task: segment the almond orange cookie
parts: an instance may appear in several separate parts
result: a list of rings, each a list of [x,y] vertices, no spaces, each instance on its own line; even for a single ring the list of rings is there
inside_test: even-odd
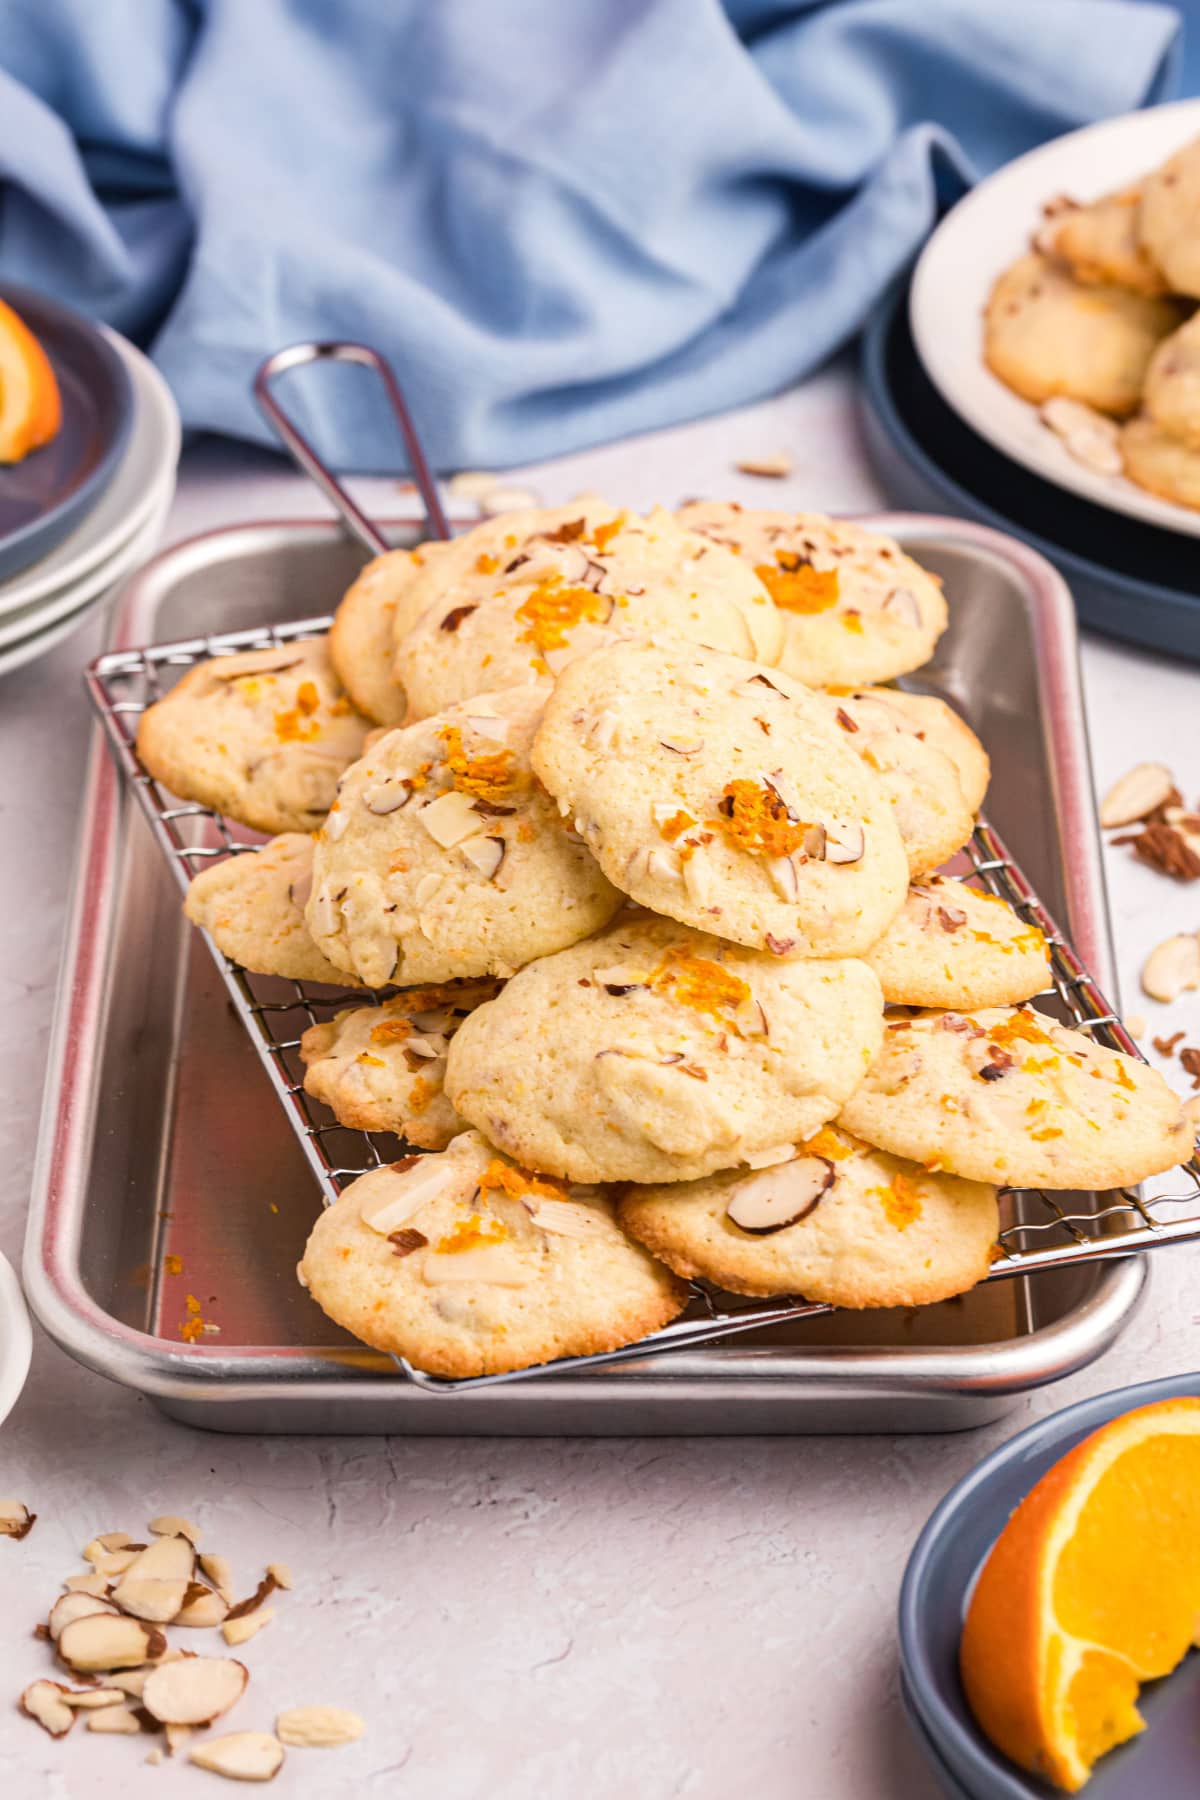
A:
[[[738,556],[762,581],[784,619],[784,642],[777,665],[812,686],[849,685],[887,681],[927,662],[947,622],[947,607],[938,581],[903,551],[895,540],[850,522],[817,514],[749,510],[732,503],[698,501],[682,508],[678,516],[685,525]]]
[[[978,737],[954,709],[940,697],[891,686],[833,690],[829,697],[857,728],[856,749],[875,749],[896,734],[903,734],[923,742],[946,757],[955,768],[966,805],[972,816],[980,811],[990,779],[990,760]],[[838,721],[846,729],[845,717]]]
[[[1086,205],[1067,205],[1055,212],[1038,234],[1038,244],[1066,262],[1077,280],[1087,285],[1111,285],[1155,297],[1169,291],[1164,275],[1140,239],[1141,187],[1135,184]]]
[[[984,1565],[969,1602],[961,1647],[961,1676],[975,1718],[1000,1750],[1031,1773],[1070,1793],[1084,1787],[1098,1759],[1146,1727],[1136,1705],[1140,1684],[1167,1676],[1195,1645],[1200,1599],[1200,1399],[1181,1396],[1125,1412],[1082,1441],[1040,1479],[1013,1513]],[[1150,1800],[1166,1800],[1166,1790],[1142,1783]]]
[[[420,1149],[440,1150],[467,1127],[444,1096],[443,1085],[449,1043],[463,1018],[498,991],[495,980],[410,990],[377,1006],[362,1006],[343,1011],[303,1032],[300,1047],[306,1092],[327,1104],[341,1123],[353,1129],[395,1132]]]
[[[621,905],[621,897],[531,773],[530,750],[545,696],[530,686],[482,696],[411,726],[391,730],[345,774],[335,805],[317,839],[307,923],[321,954],[373,987],[512,973],[524,963],[575,942],[606,923]]]
[[[586,499],[555,511],[501,516],[466,534],[424,572],[408,595],[413,608],[424,607],[419,620],[397,645],[395,675],[407,695],[412,720],[486,690],[550,680],[579,655],[622,638],[650,637],[682,639],[769,663],[777,660],[782,640],[782,621],[760,580],[731,553],[686,530],[662,508],[644,517]]]
[[[343,988],[360,986],[356,976],[330,963],[316,947],[303,914],[312,887],[313,840],[309,834],[289,833],[276,837],[260,849],[225,857],[203,869],[192,879],[183,908],[187,917],[207,932],[225,955],[252,973],[318,982]]]
[[[1051,971],[1047,940],[1038,928],[1025,922],[1005,901],[961,881],[935,875],[911,886],[904,906],[865,959],[879,976],[886,1003],[907,1006],[973,1008],[1011,1005],[1029,999],[1050,987]]]
[[[445,545],[435,542],[421,545],[417,550],[394,549],[369,561],[346,592],[337,608],[329,636],[330,655],[338,675],[360,712],[379,725],[397,725],[405,719],[406,697],[394,677],[393,664],[396,643],[419,617],[420,602],[415,612],[409,599],[420,571],[445,550]]]
[[[139,721],[137,753],[150,774],[178,797],[211,807],[252,828],[270,834],[312,830],[324,818],[334,800],[340,775],[358,757],[369,726],[345,693],[333,669],[324,637],[209,660],[192,668],[164,698],[148,708]]]
[[[846,695],[826,695],[830,716],[845,735],[845,740],[877,775],[886,794],[905,849],[910,877],[920,877],[941,866],[970,840],[975,824],[975,812],[968,803],[956,764],[922,730],[911,728],[905,716],[887,704],[893,689],[869,689]]]
[[[366,1343],[440,1376],[463,1378],[513,1370],[562,1358],[614,1350],[668,1324],[688,1302],[688,1288],[620,1229],[612,1200],[601,1191],[552,1182],[516,1165],[471,1131],[437,1155],[410,1158],[360,1177],[315,1222],[300,1266],[299,1277],[326,1314]]]
[[[1039,1012],[1025,1007],[963,1013],[946,1011],[886,1022],[883,1047],[860,1088],[843,1108],[838,1123],[870,1143],[934,1169],[1000,1185],[1089,1190],[1132,1184],[1183,1162],[1192,1154],[1192,1137],[1178,1098],[1159,1074],[1139,1060],[1094,1043],[1088,1033],[1067,1029]]]
[[[781,957],[853,955],[870,947],[902,905],[909,877],[905,848],[883,783],[836,722],[825,699],[792,678],[733,657],[683,644],[628,643],[590,654],[564,670],[548,703],[533,749],[534,770],[582,835],[612,882],[653,911]]]
[[[727,1172],[693,1182],[626,1189],[617,1215],[628,1232],[683,1277],[704,1279],[734,1292],[760,1296],[794,1294],[813,1302],[855,1308],[925,1305],[965,1291],[988,1275],[999,1226],[996,1188],[928,1170],[875,1149],[828,1125],[773,1166],[750,1172]]]
[[[876,976],[859,960],[779,961],[648,915],[632,915],[586,942],[530,965],[462,1023],[450,1047],[444,1090],[459,1113],[527,1166],[573,1180],[681,1181],[776,1154],[832,1118],[860,1081],[881,1040],[882,1000]]]

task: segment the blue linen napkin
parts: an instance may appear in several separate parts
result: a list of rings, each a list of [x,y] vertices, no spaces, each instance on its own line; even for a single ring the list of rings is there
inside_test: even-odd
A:
[[[628,0],[102,0],[0,0],[0,277],[48,290],[149,344],[190,425],[270,442],[248,389],[266,352],[308,336],[360,338],[392,357],[438,468],[521,463],[745,402],[793,382],[850,336],[931,227],[939,205],[1003,162],[1060,131],[1163,97],[1178,58],[1178,13],[1141,0]],[[300,416],[342,468],[398,469],[400,454],[360,370],[308,374]]]

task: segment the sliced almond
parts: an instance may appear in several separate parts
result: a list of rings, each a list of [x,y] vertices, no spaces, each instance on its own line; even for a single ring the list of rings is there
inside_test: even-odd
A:
[[[741,473],[755,477],[771,479],[783,479],[792,472],[792,459],[787,453],[782,451],[755,458],[743,458],[736,461],[734,466]]]
[[[268,1571],[260,1581],[253,1594],[230,1607],[228,1615],[230,1620],[237,1620],[257,1610],[276,1588],[275,1580]]]
[[[462,853],[469,863],[487,880],[494,880],[504,859],[507,847],[503,837],[488,836],[481,838],[476,837],[462,844]]]
[[[239,1645],[247,1641],[268,1625],[275,1616],[273,1608],[265,1607],[254,1612],[234,1618],[227,1618],[220,1628],[226,1643],[231,1646]]]
[[[110,1578],[119,1578],[130,1568],[145,1546],[137,1546],[125,1549],[109,1551],[99,1550],[93,1560],[96,1572]]]
[[[908,587],[898,587],[888,593],[881,605],[881,611],[891,616],[910,628],[919,629],[922,623],[922,615],[919,601]]]
[[[682,873],[682,865],[677,854],[667,849],[652,848],[646,855],[646,873],[649,878],[673,882],[679,881]]]
[[[32,1682],[20,1695],[19,1710],[37,1723],[53,1737],[64,1737],[74,1723],[75,1714],[63,1697],[66,1691],[60,1684],[45,1679]]]
[[[502,478],[494,473],[466,470],[450,476],[446,483],[447,491],[451,497],[473,501],[477,501],[500,486]]]
[[[431,1254],[425,1259],[421,1276],[429,1285],[439,1285],[481,1282],[490,1285],[515,1288],[530,1285],[536,1278],[533,1268],[522,1262],[510,1245],[494,1243],[467,1250]]]
[[[77,1711],[87,1711],[122,1704],[126,1696],[121,1689],[113,1685],[77,1690],[63,1689],[65,1702]]]
[[[226,1557],[212,1553],[201,1553],[199,1559],[201,1570],[228,1605],[232,1605],[235,1592],[232,1567]]]
[[[359,1740],[365,1729],[364,1719],[354,1712],[326,1705],[317,1705],[290,1709],[279,1714],[276,1724],[276,1734],[283,1744],[295,1747],[332,1747]]]
[[[533,1213],[533,1222],[540,1229],[550,1233],[576,1239],[586,1239],[612,1232],[610,1222],[605,1215],[593,1208],[578,1202],[539,1199]]]
[[[58,1640],[58,1654],[65,1664],[81,1674],[135,1667],[143,1663],[158,1660],[167,1648],[167,1640],[155,1626],[137,1618],[103,1612],[76,1619],[64,1626]]]
[[[423,806],[417,814],[418,822],[441,848],[451,848],[469,837],[484,831],[486,820],[475,810],[472,797],[456,789],[452,789]],[[422,903],[418,895],[418,906]]]
[[[84,1549],[82,1553],[85,1559],[94,1562],[97,1554],[127,1549],[139,1550],[146,1547],[131,1538],[129,1534],[122,1532],[111,1532],[96,1536]]]
[[[176,1625],[195,1628],[215,1627],[223,1622],[228,1612],[228,1604],[221,1595],[204,1584],[193,1581],[188,1584],[183,1605],[172,1622]]]
[[[248,1672],[243,1664],[233,1659],[205,1657],[184,1657],[155,1669],[146,1680],[142,1694],[143,1706],[159,1722],[180,1725],[207,1725],[230,1709],[240,1697],[247,1684]]]
[[[689,758],[698,754],[704,747],[703,738],[693,741],[659,740],[663,748],[680,756]]]
[[[189,1743],[194,1733],[194,1727],[186,1724],[167,1723],[164,1728],[164,1737],[168,1756],[173,1757]]]
[[[589,728],[585,740],[589,747],[606,751],[614,746],[621,721],[619,713],[610,708],[604,708],[596,717]]]
[[[1165,765],[1147,762],[1138,764],[1124,775],[1108,791],[1100,804],[1099,817],[1102,828],[1115,828],[1139,821],[1169,802],[1176,793],[1173,775]]]
[[[1140,1039],[1144,1037],[1148,1027],[1148,1023],[1144,1015],[1138,1014],[1127,1014],[1122,1021],[1128,1034],[1135,1039]]]
[[[413,1166],[398,1173],[393,1168],[384,1168],[361,1177],[357,1185],[360,1191],[360,1218],[369,1228],[385,1236],[407,1223],[424,1205],[443,1194],[458,1180],[458,1176],[433,1158],[419,1158]]]
[[[266,1574],[272,1579],[276,1588],[285,1591],[291,1591],[294,1587],[294,1578],[288,1565],[276,1561],[267,1566]]]
[[[730,1220],[742,1230],[758,1235],[773,1232],[800,1221],[811,1213],[834,1181],[836,1172],[833,1163],[821,1156],[804,1156],[771,1171],[736,1184],[726,1211]]]
[[[402,778],[392,778],[377,783],[363,790],[362,798],[365,809],[377,816],[386,816],[403,808],[411,800],[414,789]]]
[[[173,1535],[160,1537],[139,1554],[113,1590],[112,1598],[123,1612],[158,1623],[172,1621],[181,1608],[194,1571],[195,1549],[188,1537]]]
[[[537,495],[529,489],[494,487],[479,498],[480,510],[484,517],[494,517],[507,512],[522,511],[537,507],[539,503]]]
[[[1200,936],[1189,933],[1180,933],[1167,938],[1152,951],[1142,969],[1141,984],[1146,994],[1155,1000],[1169,1004],[1185,991],[1200,988]]]
[[[825,860],[831,864],[847,865],[856,863],[862,859],[865,849],[865,834],[862,826],[856,823],[848,823],[835,828],[825,828]]]
[[[64,1580],[63,1586],[68,1593],[83,1593],[103,1598],[107,1597],[110,1585],[108,1579],[97,1572],[89,1574],[81,1574],[69,1577]]]
[[[87,1593],[68,1593],[59,1597],[51,1608],[47,1622],[50,1638],[57,1643],[64,1627],[73,1620],[99,1613],[116,1614],[119,1609],[108,1599]]]
[[[443,877],[435,872],[429,871],[420,878],[416,885],[413,897],[418,908],[425,907],[436,895],[443,885]]]
[[[468,724],[475,733],[493,742],[506,742],[509,735],[509,721],[501,716],[490,714],[474,713],[468,716]]]
[[[189,1540],[194,1547],[198,1549],[201,1538],[200,1530],[184,1517],[176,1515],[161,1515],[149,1521],[149,1529],[155,1536],[182,1536]]]
[[[759,1151],[747,1153],[744,1160],[749,1168],[753,1170],[767,1169],[791,1160],[795,1154],[795,1146],[789,1143],[766,1147]]]
[[[108,1685],[119,1689],[124,1695],[140,1699],[146,1681],[155,1670],[167,1663],[180,1660],[184,1653],[176,1649],[168,1649],[159,1661],[134,1668],[112,1672],[108,1677]]]
[[[0,1535],[19,1540],[27,1536],[36,1520],[37,1515],[29,1510],[25,1503],[15,1499],[0,1499]]]
[[[282,1744],[271,1734],[259,1732],[241,1732],[200,1743],[189,1752],[189,1761],[201,1768],[234,1779],[250,1781],[268,1781],[276,1775],[283,1763],[285,1754]]]
[[[799,896],[799,878],[796,865],[790,856],[768,858],[765,862],[766,871],[780,898],[788,902],[796,902]]]
[[[702,907],[709,907],[712,902],[713,879],[711,866],[701,850],[683,863],[683,881],[686,892],[693,903]]]
[[[144,1727],[135,1713],[124,1704],[105,1707],[90,1714],[85,1726],[89,1732],[124,1735],[139,1735]]]

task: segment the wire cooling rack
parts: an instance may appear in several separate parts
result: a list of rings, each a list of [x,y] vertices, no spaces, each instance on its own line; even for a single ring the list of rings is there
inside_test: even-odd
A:
[[[259,842],[206,806],[180,802],[151,777],[137,758],[135,742],[139,717],[184,671],[209,658],[255,648],[276,647],[327,631],[332,621],[326,617],[102,655],[88,670],[87,686],[110,745],[181,888],[210,861],[256,849]],[[1200,1162],[1196,1159],[1139,1189],[1084,1194],[1013,1188],[1002,1192],[1002,1226],[990,1280],[1137,1253],[1163,1244],[1200,1238]],[[338,992],[308,983],[251,974],[227,959],[204,933],[230,996],[329,1204],[351,1180],[397,1157],[406,1148],[393,1136],[347,1129],[305,1092],[298,1044],[305,1029],[347,1006],[377,1002],[381,996],[360,989]],[[1008,901],[1024,919],[1042,929],[1051,947],[1053,982],[1041,998],[1046,1010],[1112,1048],[1140,1057],[1137,1047],[994,830],[981,820],[965,853],[964,878]],[[397,1357],[405,1376],[425,1390],[446,1393],[696,1347],[737,1333],[828,1312],[832,1308],[788,1297],[755,1303],[696,1282],[687,1312],[675,1323],[626,1348],[504,1374],[453,1381],[429,1375]]]

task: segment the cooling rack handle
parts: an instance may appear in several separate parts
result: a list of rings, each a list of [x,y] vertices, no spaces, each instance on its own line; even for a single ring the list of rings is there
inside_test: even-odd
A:
[[[445,540],[451,535],[434,479],[397,377],[387,360],[370,346],[346,341],[307,341],[284,348],[265,359],[255,374],[253,390],[258,405],[301,469],[309,475],[337,510],[350,532],[376,556],[389,549],[388,541],[331,470],[277,399],[272,387],[279,377],[296,369],[320,362],[352,363],[371,369],[381,381],[406,449],[411,471],[425,510],[427,537]]]

